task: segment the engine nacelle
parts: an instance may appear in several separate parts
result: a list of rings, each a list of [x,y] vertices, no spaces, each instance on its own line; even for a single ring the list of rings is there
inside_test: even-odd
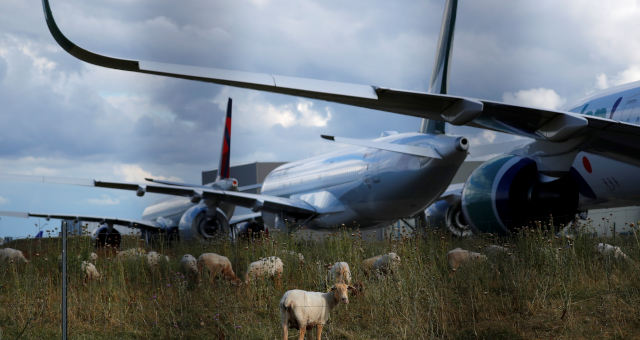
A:
[[[454,196],[449,198],[437,201],[430,205],[425,211],[426,222],[428,227],[437,228],[445,227],[445,228],[454,235],[460,237],[470,237],[473,233],[462,211],[460,196]]]
[[[548,221],[551,217],[555,226],[567,223],[572,220],[578,208],[579,191],[577,185],[568,173],[560,178],[551,178],[539,175],[536,162],[530,158],[511,155],[504,155],[484,163],[474,171],[468,179],[463,189],[461,201],[464,214],[470,226],[474,232],[507,233],[524,226],[530,225],[532,221]]]
[[[109,246],[115,249],[119,249],[121,241],[121,235],[119,231],[112,227],[106,225],[102,225],[96,229],[92,233],[91,238],[96,248],[104,247]]]
[[[235,239],[235,232],[230,228],[228,219],[226,215],[220,208],[216,208],[213,212],[203,203],[190,207],[182,216],[179,223],[179,230],[181,239],[198,239],[203,240],[219,238],[224,238]]]

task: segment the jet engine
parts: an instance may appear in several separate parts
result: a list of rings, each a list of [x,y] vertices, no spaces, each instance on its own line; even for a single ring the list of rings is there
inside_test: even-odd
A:
[[[453,196],[448,198],[437,201],[430,205],[425,211],[426,220],[427,226],[434,228],[439,228],[444,227],[455,236],[462,237],[467,237],[472,236],[473,232],[468,224],[462,211],[460,196]]]
[[[549,177],[539,173],[536,162],[532,159],[525,157],[510,155],[504,155],[484,163],[473,172],[466,182],[462,192],[461,204],[465,217],[474,232],[497,233],[507,233],[524,226],[530,225],[532,221],[540,221],[546,224],[552,217],[554,226],[567,223],[573,219],[578,207],[579,191],[576,183],[569,173],[560,177]]]
[[[94,244],[96,248],[104,247],[109,246],[115,249],[119,249],[121,241],[121,235],[119,231],[114,228],[107,225],[103,225],[93,231],[91,237]]]
[[[182,239],[191,239],[193,238],[203,240],[218,238],[224,238],[235,239],[235,232],[230,228],[228,219],[226,215],[220,208],[210,209],[203,203],[190,207],[182,216],[178,226],[180,233]]]

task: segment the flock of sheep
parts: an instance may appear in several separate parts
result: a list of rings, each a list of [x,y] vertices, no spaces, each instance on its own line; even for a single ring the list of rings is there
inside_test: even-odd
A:
[[[328,320],[331,310],[341,303],[349,304],[348,291],[358,291],[351,285],[352,279],[348,262],[337,262],[328,267],[327,282],[332,285],[328,292],[317,292],[294,289],[286,291],[279,302],[279,307],[284,339],[288,338],[288,327],[299,329],[299,339],[304,339],[306,331],[316,327],[317,339],[321,338],[322,329]],[[180,260],[180,268],[188,279],[198,281],[204,277],[212,279],[220,276],[234,285],[248,285],[259,279],[272,278],[279,287],[284,267],[282,260],[276,256],[262,258],[249,264],[243,280],[237,277],[228,258],[215,253],[203,253],[196,259],[192,254],[185,254]],[[485,254],[458,248],[449,251],[446,256],[448,265],[452,274],[463,265],[487,260],[487,255],[512,255],[509,249],[498,245],[490,245],[484,249]],[[361,264],[365,276],[392,274],[400,264],[400,258],[395,252],[364,259]],[[162,261],[169,262],[169,257],[153,251],[147,252],[141,248],[132,248],[127,250],[117,252],[116,259],[121,260],[143,257],[149,266],[156,266]],[[98,255],[92,252],[87,259],[80,262],[80,269],[83,274],[85,281],[98,280],[101,276],[95,265]],[[12,263],[19,265],[29,263],[22,251],[10,248],[2,248],[0,252],[0,265]],[[633,262],[619,247],[600,242],[594,249],[604,256],[611,256],[617,259]],[[302,254],[286,251],[288,255],[295,256],[301,263],[305,260]],[[61,256],[58,263],[61,267]]]

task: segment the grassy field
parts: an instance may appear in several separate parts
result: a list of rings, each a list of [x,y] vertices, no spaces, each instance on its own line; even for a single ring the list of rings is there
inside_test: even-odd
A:
[[[86,258],[93,249],[87,237],[77,237],[70,240],[69,336],[73,339],[188,338],[272,339],[281,337],[278,302],[285,290],[297,288],[318,291],[326,290],[326,265],[339,261],[348,261],[355,281],[364,282],[364,294],[350,298],[350,305],[340,305],[333,312],[323,335],[329,339],[370,339],[435,338],[458,339],[603,338],[640,338],[640,269],[636,264],[602,257],[594,251],[594,245],[602,241],[618,245],[633,259],[640,260],[640,246],[635,236],[604,240],[582,235],[570,243],[538,230],[530,230],[508,238],[485,237],[469,239],[457,239],[438,231],[430,231],[418,237],[384,242],[363,239],[357,232],[341,231],[323,241],[305,241],[286,235],[273,235],[268,239],[250,242],[184,243],[159,251],[172,257],[170,263],[150,269],[143,260],[120,262],[101,253],[96,265],[103,277],[102,281],[85,284],[79,271],[80,261],[76,256]],[[31,262],[23,266],[5,265],[0,266],[0,320],[1,338],[45,339],[60,337],[61,276],[56,259],[60,251],[60,240],[56,239],[19,240],[8,246],[22,250]],[[236,287],[221,279],[197,284],[186,281],[178,271],[178,260],[185,252],[198,256],[204,252],[215,252],[229,257],[237,274],[243,276],[248,263],[264,256],[279,255],[286,264],[281,288],[270,280],[249,286]],[[491,258],[486,262],[463,267],[453,274],[447,269],[446,252],[456,247],[479,251],[488,244],[502,244],[510,248],[513,254]],[[401,269],[392,277],[366,280],[359,265],[364,258],[390,251],[398,253],[402,260]],[[283,250],[292,250],[304,254],[306,261],[301,265],[296,258],[283,254]],[[123,241],[123,249],[141,245],[138,240],[127,238]],[[292,330],[289,337],[297,339],[297,331]]]

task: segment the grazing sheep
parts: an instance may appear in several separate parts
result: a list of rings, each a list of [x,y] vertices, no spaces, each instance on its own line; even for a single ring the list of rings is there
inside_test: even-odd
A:
[[[317,326],[317,339],[321,339],[321,335],[323,327],[329,318],[331,310],[341,302],[348,304],[348,291],[354,288],[338,282],[333,286],[330,291],[326,293],[318,292],[312,292],[301,290],[290,290],[284,293],[280,301],[279,306],[283,331],[283,338],[288,340],[288,326],[300,330],[299,339],[304,339],[306,331],[311,329]]]
[[[82,261],[81,266],[81,270],[84,274],[85,281],[98,280],[101,276],[93,263],[86,261]]]
[[[275,279],[278,285],[283,272],[283,263],[281,259],[275,256],[270,256],[272,257],[263,258],[257,261],[250,263],[248,267],[247,271],[245,275],[245,282],[254,281],[258,278],[271,277]]]
[[[188,279],[189,278],[194,279],[198,277],[198,267],[196,258],[193,255],[189,254],[184,254],[180,261],[180,266],[182,271]]]
[[[365,275],[369,275],[373,272],[387,274],[392,272],[399,266],[400,262],[400,257],[396,253],[392,252],[391,253],[380,255],[366,259],[362,263]]]
[[[617,246],[613,246],[609,244],[603,243],[598,243],[595,248],[598,252],[604,256],[612,256],[617,259],[623,259],[628,261],[632,261],[633,260],[629,257],[623,252],[622,252],[621,248]]]
[[[121,251],[117,252],[117,258],[121,260],[127,259],[131,259],[144,256],[146,254],[146,250],[142,248],[130,248],[130,249],[123,251]]]
[[[451,250],[447,253],[447,259],[449,267],[452,271],[456,271],[460,266],[466,263],[473,261],[484,261],[488,258],[486,256],[479,253],[466,250],[460,248],[456,248]]]
[[[3,248],[1,249],[0,250],[0,262],[17,263],[27,263],[29,262],[25,257],[22,252],[22,251],[16,249],[10,248]]]
[[[350,285],[351,283],[351,274],[350,269],[348,263],[344,262],[337,262],[328,270],[328,281],[333,284],[338,283],[342,283]]]
[[[154,251],[150,251],[146,256],[147,262],[150,267],[154,267],[158,265],[160,261],[160,260],[164,260],[165,262],[169,262],[169,260],[168,256],[164,256]]]
[[[231,263],[227,257],[218,254],[212,253],[205,253],[201,254],[197,261],[198,270],[202,273],[205,268],[209,271],[209,277],[212,278],[221,275],[226,279],[230,281],[235,284],[240,284],[241,280],[236,276],[232,268]]]

